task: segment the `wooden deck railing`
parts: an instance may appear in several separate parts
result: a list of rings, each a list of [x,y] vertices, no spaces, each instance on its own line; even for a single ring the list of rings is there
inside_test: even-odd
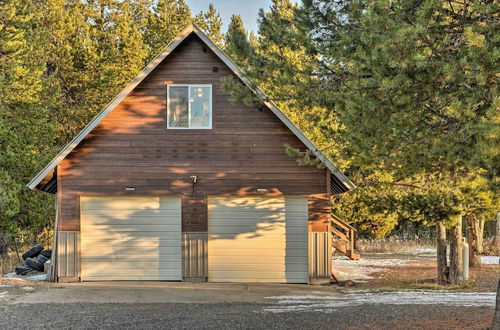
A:
[[[347,256],[352,259],[358,259],[361,257],[354,252],[357,248],[357,230],[353,227],[332,213],[331,222],[331,231],[334,237],[333,240],[333,246],[338,250]],[[338,243],[339,238],[342,242],[342,244]]]

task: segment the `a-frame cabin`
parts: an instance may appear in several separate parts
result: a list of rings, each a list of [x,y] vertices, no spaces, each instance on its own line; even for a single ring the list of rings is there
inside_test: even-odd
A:
[[[332,218],[330,212],[330,195],[348,192],[354,186],[271,101],[259,109],[230,103],[229,94],[221,89],[221,77],[231,75],[248,84],[240,70],[195,24],[191,24],[169,45],[66,147],[29,183],[29,188],[57,194],[57,221],[56,268],[58,281],[125,280],[146,280],[307,283],[328,282],[331,272]],[[285,144],[305,150],[310,149],[326,168],[302,167],[283,150]]]

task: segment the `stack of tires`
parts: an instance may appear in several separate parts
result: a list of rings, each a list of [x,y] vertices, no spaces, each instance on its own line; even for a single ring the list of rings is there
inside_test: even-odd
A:
[[[52,252],[52,250],[45,250],[42,244],[37,244],[23,254],[22,257],[24,261],[24,265],[16,267],[15,270],[16,274],[21,275],[25,275],[33,271],[44,272],[44,264],[50,263]]]

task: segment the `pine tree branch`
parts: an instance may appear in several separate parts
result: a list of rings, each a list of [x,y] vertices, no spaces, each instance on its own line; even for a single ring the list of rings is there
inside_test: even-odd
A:
[[[366,180],[359,183],[358,182],[357,186],[379,185],[383,185],[402,186],[411,188],[415,188],[423,190],[428,190],[425,188],[412,184],[397,183],[393,182],[379,181],[370,180]]]

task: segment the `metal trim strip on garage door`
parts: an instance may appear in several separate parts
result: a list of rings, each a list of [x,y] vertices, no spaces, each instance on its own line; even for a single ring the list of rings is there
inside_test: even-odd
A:
[[[93,197],[81,196],[81,276],[83,280],[182,280],[181,223],[181,199],[177,197],[133,196]]]
[[[308,210],[307,197],[208,197],[208,204],[208,276],[208,280],[214,282],[267,282],[290,283],[308,283]]]

